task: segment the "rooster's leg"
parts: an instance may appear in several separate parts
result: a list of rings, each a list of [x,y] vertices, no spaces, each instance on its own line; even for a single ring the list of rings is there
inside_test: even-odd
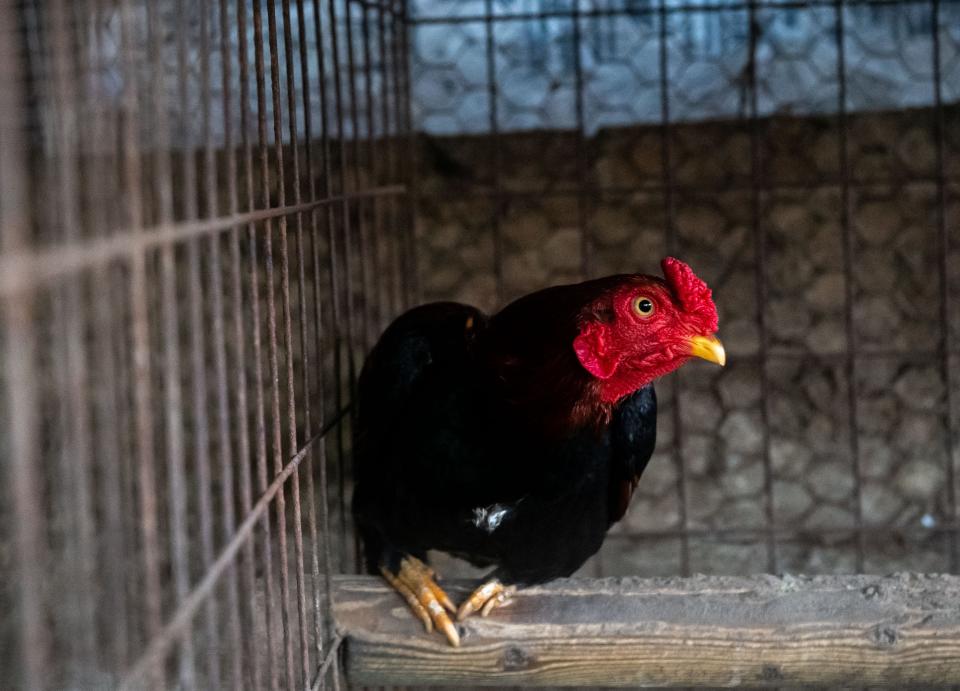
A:
[[[395,572],[385,566],[380,566],[381,574],[405,599],[413,612],[423,623],[428,633],[434,626],[445,634],[451,645],[458,646],[460,642],[458,633],[446,610],[452,614],[456,612],[451,600],[434,580],[434,572],[420,560],[411,556],[404,556],[400,562],[400,568]]]
[[[462,621],[475,612],[479,611],[482,617],[486,617],[494,608],[505,606],[510,603],[510,596],[516,592],[516,586],[505,586],[497,579],[492,579],[476,589],[468,599],[462,604],[457,612],[457,620]]]

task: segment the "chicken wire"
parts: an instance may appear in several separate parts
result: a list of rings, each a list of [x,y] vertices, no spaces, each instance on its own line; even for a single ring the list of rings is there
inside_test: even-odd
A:
[[[353,545],[345,517],[352,382],[371,337],[414,296],[405,11],[401,2],[293,0],[80,0],[0,2],[0,229],[0,288],[2,371],[0,534],[0,686],[19,688],[319,688],[339,685],[338,637],[331,620],[330,573],[351,569]]]
[[[953,2],[586,0],[418,0],[412,3],[413,108],[421,138],[418,211],[419,255],[424,299],[459,299],[489,310],[539,287],[620,272],[656,272],[660,257],[673,253],[691,264],[714,290],[729,362],[723,370],[694,362],[659,383],[658,447],[627,513],[583,575],[749,574],[759,572],[841,573],[958,570],[956,367],[960,143],[960,4]]]

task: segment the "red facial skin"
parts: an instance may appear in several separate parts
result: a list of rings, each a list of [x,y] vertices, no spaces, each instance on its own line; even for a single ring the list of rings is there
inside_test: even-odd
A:
[[[528,430],[538,429],[545,436],[561,437],[587,425],[599,429],[609,422],[615,402],[681,365],[691,357],[689,337],[712,335],[717,329],[717,313],[709,289],[686,264],[668,257],[661,263],[666,279],[638,274],[610,276],[572,285],[550,288],[523,296],[493,316],[477,348],[501,402],[510,409],[509,417]],[[633,312],[633,301],[641,295],[655,302],[655,313],[644,319]]]
[[[718,317],[709,287],[682,261],[668,257],[661,264],[666,280],[644,275],[633,276],[608,294],[600,297],[581,319],[580,330],[573,343],[574,350],[580,363],[598,382],[598,396],[604,403],[612,404],[658,378],[678,368],[691,357],[689,339],[695,336],[712,336],[718,328]],[[654,310],[648,317],[637,312],[634,305],[640,296],[653,302]]]

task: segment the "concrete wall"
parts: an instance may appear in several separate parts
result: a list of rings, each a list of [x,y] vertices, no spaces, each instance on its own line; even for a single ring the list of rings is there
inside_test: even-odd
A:
[[[848,226],[853,248],[851,325],[857,346],[855,396],[861,480],[858,484],[851,456],[844,259],[843,176],[839,160],[839,131],[833,118],[786,118],[761,121],[755,131],[760,163],[757,217],[753,214],[751,130],[744,120],[677,126],[671,132],[675,250],[714,288],[730,364],[723,370],[692,362],[679,375],[680,430],[672,429],[673,382],[660,383],[659,448],[617,533],[661,532],[656,537],[610,538],[602,554],[604,573],[676,573],[680,567],[680,539],[669,532],[681,525],[677,467],[670,451],[679,439],[684,472],[691,570],[721,573],[764,571],[766,515],[757,290],[758,275],[764,276],[770,451],[773,525],[778,532],[778,569],[812,572],[853,572],[858,510],[865,528],[865,570],[883,572],[902,568],[946,570],[945,541],[938,528],[951,522],[944,409],[945,391],[939,356],[940,322],[937,148],[931,111],[921,110],[851,117],[848,130]],[[578,179],[578,138],[571,132],[422,139],[418,260],[424,300],[455,298],[493,311],[499,303],[544,286],[581,279],[583,229],[587,234],[590,276],[622,272],[655,272],[667,246],[661,128],[646,126],[603,131],[581,143],[582,177]],[[960,109],[945,111],[945,224],[952,248],[960,245]],[[960,288],[960,250],[948,256],[950,288]],[[499,297],[494,252],[497,223],[502,251],[502,283]],[[766,259],[757,269],[756,232],[763,233]],[[949,327],[955,339],[960,320],[952,300]],[[732,530],[721,538],[702,534],[715,529]]]

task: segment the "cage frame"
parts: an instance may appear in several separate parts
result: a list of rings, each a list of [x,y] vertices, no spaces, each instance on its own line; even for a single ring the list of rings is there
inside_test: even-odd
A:
[[[505,13],[486,0],[483,14],[417,18],[405,0],[258,0],[206,0],[199,15],[199,75],[189,65],[185,3],[176,3],[177,46],[163,44],[164,7],[134,0],[52,0],[48,4],[24,2],[42,28],[44,45],[35,56],[53,78],[38,85],[24,54],[25,9],[0,1],[0,90],[0,305],[6,410],[11,415],[7,470],[16,580],[16,671],[24,688],[41,689],[63,678],[82,679],[106,645],[129,646],[110,680],[122,688],[165,687],[173,677],[187,687],[267,681],[270,687],[338,688],[345,681],[389,683],[391,676],[371,676],[361,664],[388,650],[375,625],[336,606],[376,600],[376,616],[388,620],[395,606],[372,580],[336,576],[334,550],[343,568],[360,553],[348,528],[346,494],[354,385],[362,356],[391,316],[420,300],[417,246],[420,149],[412,109],[411,34],[418,26],[472,22],[484,26],[492,169],[490,223],[497,296],[505,296],[502,225],[505,199],[526,193],[505,188],[495,37],[499,23],[557,19],[572,22],[575,180],[563,193],[575,198],[581,275],[592,275],[589,201],[601,192],[588,175],[582,23],[592,17],[647,13],[658,23],[661,180],[650,189],[662,194],[668,254],[680,247],[669,78],[668,18],[678,12],[746,12],[750,60],[744,71],[750,151],[749,214],[755,261],[765,526],[757,529],[706,529],[704,535],[749,534],[764,542],[767,572],[779,571],[778,539],[785,528],[775,521],[769,425],[766,242],[761,206],[766,187],[755,59],[759,36],[757,11],[816,7],[834,11],[838,88],[836,118],[843,257],[846,350],[836,358],[846,375],[857,572],[863,571],[866,532],[862,514],[857,382],[858,363],[878,353],[861,349],[853,322],[853,237],[845,64],[846,9],[868,0],[764,0],[672,4],[665,0],[641,9],[600,9],[572,0],[568,9]],[[944,650],[911,666],[909,679],[895,671],[916,652],[869,633],[914,610],[913,600],[959,589],[955,576],[917,581],[875,604],[877,619],[859,623],[853,638],[884,661],[865,682],[960,681],[960,612],[947,606],[931,609]],[[932,224],[938,247],[938,348],[895,354],[935,360],[945,382],[954,380],[948,224],[947,126],[940,44],[941,8],[954,0],[879,0],[884,5],[922,4],[931,10],[935,216]],[[78,137],[77,114],[98,111],[95,93],[71,77],[85,74],[74,23],[81,11],[114,13],[120,65],[148,65],[149,80],[125,79],[115,114],[91,126],[92,143]],[[144,632],[125,644],[119,628],[108,643],[96,640],[100,549],[118,561],[135,554],[142,569],[143,600],[124,600],[118,619]],[[42,381],[47,346],[61,365],[63,419],[69,419],[58,481],[73,482],[74,492],[46,488]],[[98,456],[123,465],[124,445],[134,452],[122,469],[137,495],[110,497],[114,523],[131,507],[140,509],[134,533],[101,545],[95,531]],[[948,384],[942,403],[947,510],[951,520],[941,526],[950,573],[960,572],[960,526],[954,396]],[[51,560],[49,497],[56,496],[77,523],[65,529],[76,566],[76,592],[58,602],[41,588]],[[679,523],[669,534],[680,539],[681,588],[695,588],[680,402],[682,378],[670,378]],[[764,661],[751,683],[812,683],[850,679],[865,662],[826,658],[807,665]],[[458,674],[477,662],[424,639],[429,655],[446,655],[450,668],[430,678],[408,667],[402,683],[481,683],[484,673]],[[518,612],[545,624],[551,611],[536,600],[567,587],[603,595],[603,581],[560,583],[532,593]],[[88,359],[127,400],[116,398],[89,413]],[[192,576],[188,534],[192,491],[197,491],[202,571]],[[100,211],[86,174],[113,174],[117,199]],[[493,645],[502,669],[523,634],[510,617]],[[111,409],[132,434],[107,442],[95,421]],[[84,332],[112,322],[119,294],[126,334],[97,334],[92,346]],[[866,575],[831,580],[827,591],[864,594]],[[233,652],[229,659],[197,660],[203,638]],[[266,590],[266,627],[254,628],[259,570]],[[49,107],[38,156],[32,98]],[[610,682],[597,660],[586,660],[580,683]],[[716,681],[722,677],[677,677],[679,666],[648,683]],[[63,627],[72,639],[67,672],[57,667]],[[176,83],[179,123],[167,112],[168,81]],[[796,629],[770,642],[775,655],[786,655]],[[556,683],[554,676],[509,677],[520,685]],[[190,105],[200,105],[200,136],[188,125]],[[736,583],[736,588],[764,590],[768,576]],[[48,208],[35,208],[41,188],[55,198]],[[183,471],[189,456],[196,460],[199,480]],[[217,55],[222,104],[213,97]],[[315,131],[313,90],[320,101],[319,133]],[[310,56],[305,38],[311,31],[320,49]],[[216,109],[222,118],[222,140],[213,133]],[[140,117],[151,125],[148,138],[137,128]],[[186,137],[174,156],[173,135]],[[130,589],[122,574],[110,585]],[[49,318],[45,300],[61,311]],[[657,586],[633,581],[638,592]]]

